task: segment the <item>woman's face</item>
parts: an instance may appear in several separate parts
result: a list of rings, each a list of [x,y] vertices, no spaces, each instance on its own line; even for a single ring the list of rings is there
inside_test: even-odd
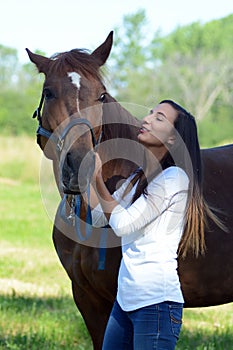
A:
[[[147,147],[162,147],[167,145],[171,145],[175,142],[174,123],[177,117],[178,113],[169,103],[163,103],[158,105],[150,111],[150,114],[143,119],[141,128],[138,135],[138,140]]]

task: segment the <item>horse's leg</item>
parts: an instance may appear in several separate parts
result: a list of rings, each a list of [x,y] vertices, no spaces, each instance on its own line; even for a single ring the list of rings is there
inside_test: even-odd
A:
[[[112,303],[103,298],[93,289],[85,290],[78,285],[75,281],[72,281],[72,287],[74,300],[85,322],[87,328],[92,340],[93,344],[93,350],[102,350],[102,345],[103,339],[106,326],[112,306]]]
[[[102,280],[98,275],[98,272],[89,271],[89,268],[94,268],[96,264],[93,256],[94,250],[80,245],[67,237],[63,234],[54,225],[53,236],[53,240],[57,253],[62,264],[72,282],[72,287],[74,300],[84,320],[93,342],[94,350],[101,350],[104,333],[106,325],[112,306],[114,298],[115,285],[113,286],[108,276],[106,283],[106,271],[101,271]],[[88,264],[86,274],[84,274],[82,269]],[[92,282],[93,276],[98,277],[95,280],[96,288]],[[115,277],[112,270],[111,275],[115,284],[116,281]],[[85,255],[88,255],[88,259],[85,259]],[[84,275],[88,275],[88,280]]]
[[[98,265],[99,249],[77,244],[75,247],[73,254],[73,277],[72,281],[73,295],[77,306],[83,317],[92,340],[95,350],[101,350],[105,329],[112,307],[116,294],[118,266],[119,262],[119,248],[117,253],[115,256],[115,261],[112,257],[113,253],[111,249],[106,252],[105,270],[98,270]]]
[[[72,269],[73,261],[73,255],[75,247],[77,243],[67,237],[59,230],[54,225],[53,230],[53,242],[58,256],[62,264],[68,275],[71,280],[73,279]]]

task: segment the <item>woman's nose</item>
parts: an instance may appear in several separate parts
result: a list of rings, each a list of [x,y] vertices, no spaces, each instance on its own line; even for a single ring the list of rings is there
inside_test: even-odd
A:
[[[149,124],[150,122],[150,115],[148,115],[143,118],[143,123],[145,123]]]

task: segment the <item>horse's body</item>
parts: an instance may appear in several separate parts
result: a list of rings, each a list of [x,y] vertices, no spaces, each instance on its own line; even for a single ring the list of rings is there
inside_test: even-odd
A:
[[[52,158],[54,163],[55,175],[59,189],[69,194],[86,191],[93,170],[92,143],[88,125],[77,123],[67,131],[67,119],[70,115],[78,112],[77,120],[84,110],[95,104],[95,115],[86,114],[97,138],[100,134],[100,124],[103,131],[101,145],[114,138],[126,139],[136,140],[136,129],[139,124],[137,120],[131,116],[117,103],[113,103],[113,109],[108,108],[115,100],[107,94],[98,73],[98,67],[105,63],[112,45],[112,38],[111,33],[106,41],[90,55],[87,53],[80,69],[78,61],[69,62],[64,59],[65,64],[55,71],[50,64],[51,60],[41,56],[29,53],[30,58],[45,75],[44,94],[46,99],[42,117],[40,121],[41,126],[50,132],[54,131],[57,125],[61,123],[65,125],[59,132],[66,130],[64,139],[65,145],[72,141],[72,147],[61,150],[61,154],[63,169],[59,173],[59,161],[52,146],[46,150],[46,141],[43,133],[39,132],[39,142],[46,155]],[[204,167],[204,193],[209,204],[223,211],[220,216],[229,230],[228,234],[212,223],[206,231],[206,241],[207,251],[205,255],[195,259],[190,253],[184,260],[179,260],[179,273],[186,307],[197,307],[215,305],[226,303],[233,301],[233,277],[232,273],[233,261],[233,195],[232,191],[233,159],[233,145],[201,151]],[[74,228],[62,220],[59,209],[54,223],[53,236],[55,248],[62,263],[71,280],[74,299],[83,317],[92,338],[95,350],[100,349],[107,320],[115,297],[117,285],[117,277],[121,256],[121,250],[117,240],[112,236],[114,243],[111,248],[107,248],[104,264],[104,269],[99,269],[99,261],[100,251],[97,244],[91,244],[78,242]],[[103,167],[103,174],[107,185],[111,192],[115,189],[117,183],[120,179],[125,178],[135,169],[135,163],[130,155],[110,158],[111,148],[100,148],[101,158],[109,162]],[[87,181],[82,183],[81,189],[77,181],[77,171],[75,167],[81,171],[80,163],[86,158],[83,175]],[[88,55],[95,62],[96,68],[85,70],[85,64],[88,64]],[[71,141],[80,129],[84,129],[77,140]],[[86,208],[83,204],[81,216],[83,217]],[[101,97],[104,91],[105,97],[104,105]],[[77,91],[80,97],[77,101]],[[73,87],[76,82],[76,91]]]

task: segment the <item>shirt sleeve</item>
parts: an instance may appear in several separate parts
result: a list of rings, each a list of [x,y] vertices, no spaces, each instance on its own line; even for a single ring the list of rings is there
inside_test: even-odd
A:
[[[115,207],[110,217],[109,223],[116,235],[120,237],[125,236],[140,230],[148,225],[165,211],[173,207],[173,210],[176,210],[175,206],[182,201],[187,199],[188,184],[189,182],[187,176],[182,169],[178,170],[175,166],[174,169],[169,168],[164,171],[153,180],[151,182],[148,186],[148,195],[146,196],[142,195],[131,205],[127,208],[125,208],[120,204]]]
[[[103,211],[100,203],[94,208],[93,208],[91,212],[92,216],[92,226],[95,227],[102,227],[107,225],[108,223],[108,221]],[[120,186],[112,195],[113,199],[117,201],[118,202],[120,202],[124,193],[125,190],[133,176],[132,174],[130,177],[125,180],[122,181],[124,181]]]
[[[104,213],[100,204],[99,204],[94,208],[93,208],[91,212],[92,220],[92,226],[97,228],[106,226],[108,223],[107,219]]]

